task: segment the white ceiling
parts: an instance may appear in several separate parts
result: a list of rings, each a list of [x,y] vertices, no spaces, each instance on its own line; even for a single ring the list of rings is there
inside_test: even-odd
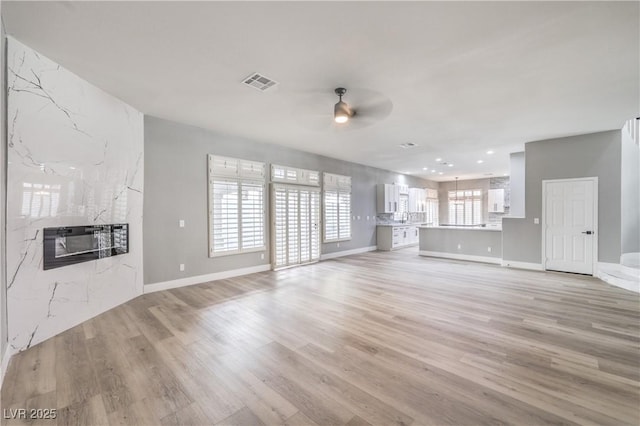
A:
[[[4,2],[1,8],[8,33],[124,101],[149,114],[263,142],[268,142],[399,172],[409,172],[438,181],[508,173],[508,153],[522,150],[527,141],[620,128],[626,119],[638,115],[640,91],[639,62],[639,3],[585,2],[540,3],[505,2]],[[332,106],[337,100],[332,90],[340,85],[352,90],[343,99],[357,109],[358,92],[391,101],[392,110],[386,118],[366,127],[354,116],[353,125],[337,129],[331,122]],[[281,83],[264,94],[241,84],[242,79],[256,71]],[[436,158],[455,164],[453,168],[437,165]],[[419,146],[404,150],[398,145],[410,141]]]

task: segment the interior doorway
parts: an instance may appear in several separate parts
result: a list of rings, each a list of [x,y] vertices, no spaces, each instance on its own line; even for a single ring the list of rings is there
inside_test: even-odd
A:
[[[542,248],[543,269],[593,275],[597,258],[598,235],[597,230],[597,212],[598,204],[597,193],[598,181],[596,176],[587,178],[548,180],[543,181]]]
[[[271,198],[272,214],[272,269],[276,269],[315,262],[320,259],[320,188],[279,184],[272,184]]]

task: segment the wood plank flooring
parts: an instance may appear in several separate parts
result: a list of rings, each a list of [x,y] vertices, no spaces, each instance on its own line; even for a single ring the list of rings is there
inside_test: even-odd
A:
[[[640,424],[640,302],[638,294],[612,287],[596,279],[577,275],[513,270],[496,266],[420,257],[412,250],[393,252],[374,252],[281,271],[262,273],[145,295],[14,356],[11,362],[2,391],[3,418],[14,408],[57,408],[57,420],[2,420],[2,424],[85,425],[384,425],[577,424],[596,425]]]

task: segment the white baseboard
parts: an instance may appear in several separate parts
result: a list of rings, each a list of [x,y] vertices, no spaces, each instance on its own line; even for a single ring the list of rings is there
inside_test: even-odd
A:
[[[461,260],[494,264],[501,265],[501,258],[461,254],[442,252],[424,251],[419,251],[419,255],[423,256]]]
[[[187,286],[223,279],[267,271],[271,270],[271,265],[267,264],[250,267],[237,269],[196,276],[144,285],[144,294],[148,293]]]
[[[321,254],[320,260],[326,260],[335,258],[340,257],[368,252],[377,250],[377,246],[369,246],[355,249],[340,251],[331,253]]]
[[[533,270],[538,271],[544,271],[542,264],[523,262],[507,260],[502,259],[501,266],[519,269]]]
[[[8,344],[4,354],[3,353],[0,369],[0,389],[2,389],[2,387],[7,369],[9,365],[9,362],[14,353],[12,350],[10,345]]]
[[[640,293],[640,277],[636,268],[630,268],[623,265],[612,263],[598,262],[594,276],[611,285],[622,288],[629,291]]]

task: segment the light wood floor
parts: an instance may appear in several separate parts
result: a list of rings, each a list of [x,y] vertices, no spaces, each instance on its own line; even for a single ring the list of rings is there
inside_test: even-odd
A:
[[[142,296],[13,357],[2,391],[2,408],[58,408],[57,425],[139,424],[144,425],[202,424],[248,425],[275,424],[300,425],[383,425],[572,424],[611,425],[640,423],[640,311],[638,295],[608,285],[596,279],[576,275],[519,271],[488,265],[424,258],[408,251],[391,253],[375,252],[277,272],[267,272]],[[56,420],[33,423],[55,425]]]

